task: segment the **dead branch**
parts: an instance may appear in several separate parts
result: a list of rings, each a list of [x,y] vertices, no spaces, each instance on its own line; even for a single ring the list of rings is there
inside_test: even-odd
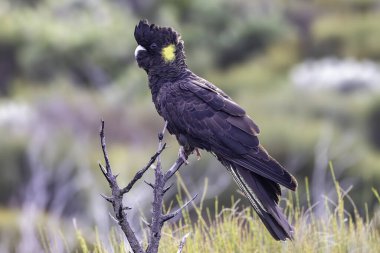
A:
[[[116,180],[117,176],[113,175],[107,152],[104,131],[104,122],[102,119],[101,124],[100,138],[103,154],[106,166],[105,169],[99,162],[99,166],[103,174],[108,182],[112,192],[112,197],[104,197],[108,202],[112,203],[113,209],[116,217],[115,217],[118,222],[128,241],[132,249],[136,253],[144,253],[143,249],[129,223],[127,219],[127,215],[125,207],[123,205],[123,193],[121,189],[120,189]]]
[[[126,187],[122,189],[123,194],[124,194],[130,191],[134,185],[143,175],[151,166],[156,160],[157,158],[166,147],[166,142],[151,158],[147,165],[135,174],[135,176],[131,181]]]
[[[161,164],[161,154],[167,144],[162,142],[167,125],[166,121],[165,126],[158,136],[159,143],[157,151],[151,158],[147,165],[137,172],[134,177],[126,187],[122,188],[119,187],[117,181],[117,175],[112,174],[112,169],[110,164],[106,147],[104,128],[104,120],[101,121],[100,139],[105,163],[105,167],[99,163],[100,169],[110,186],[112,194],[110,197],[102,195],[104,199],[112,204],[116,219],[120,227],[124,233],[132,249],[136,253],[157,253],[161,236],[161,231],[164,223],[177,215],[192,201],[196,198],[197,194],[183,206],[172,213],[168,214],[163,214],[163,198],[165,194],[171,186],[165,187],[167,182],[184,163],[184,159],[179,157],[167,172],[163,172]],[[147,224],[150,230],[147,249],[144,251],[128,221],[128,216],[126,211],[132,208],[123,205],[123,196],[131,190],[135,184],[157,160],[157,163],[155,169],[155,180],[154,184],[143,181],[153,188],[152,217],[150,224]],[[181,239],[181,243],[178,252],[182,251],[187,236]]]
[[[177,253],[182,253],[183,248],[186,242],[187,237],[191,234],[189,233],[188,233],[184,235],[181,240],[180,243]]]
[[[192,199],[187,202],[182,206],[175,211],[171,213],[164,215],[162,218],[164,222],[169,220],[173,218],[179,214],[180,214],[182,210],[188,206],[197,196],[199,194],[195,194],[197,195],[194,195]]]

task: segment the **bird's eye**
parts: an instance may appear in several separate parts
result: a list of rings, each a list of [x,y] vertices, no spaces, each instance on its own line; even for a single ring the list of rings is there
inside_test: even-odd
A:
[[[150,50],[151,49],[153,50],[157,48],[157,44],[156,43],[152,43],[150,46]]]

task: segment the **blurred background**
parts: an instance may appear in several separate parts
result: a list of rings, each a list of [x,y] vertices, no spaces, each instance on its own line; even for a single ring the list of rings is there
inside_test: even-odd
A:
[[[299,191],[301,204],[306,202],[305,177],[309,180],[311,202],[316,204],[313,210],[319,217],[324,215],[323,205],[326,196],[333,201],[336,195],[328,163],[332,161],[337,178],[353,200],[361,215],[365,215],[367,205],[370,216],[379,211],[371,188],[380,189],[380,3],[375,0],[254,0],[186,0],[182,1],[168,0],[159,1],[149,0],[1,0],[0,8],[0,252],[39,252],[44,249],[40,241],[43,231],[57,235],[56,247],[63,250],[72,240],[75,225],[91,237],[96,227],[100,237],[107,239],[109,228],[115,224],[109,216],[109,205],[98,195],[110,191],[96,164],[103,159],[98,136],[101,117],[106,121],[106,138],[113,168],[119,174],[120,184],[127,183],[137,170],[145,165],[157,148],[157,133],[163,128],[163,121],[157,114],[152,103],[145,72],[137,67],[133,56],[136,45],[133,34],[135,24],[143,18],[160,25],[173,27],[180,32],[184,41],[189,66],[193,71],[222,88],[249,113],[262,130],[261,141],[271,154],[295,175],[300,184]],[[203,152],[202,160],[190,159],[190,165],[182,168],[179,175],[191,193],[201,193],[207,184],[205,204],[213,208],[216,195],[221,205],[231,206],[231,195],[242,198],[227,171],[211,156]],[[127,199],[127,204],[134,207],[130,215],[137,231],[141,233],[140,214],[148,219],[152,197],[151,189],[143,183],[138,183]],[[163,157],[165,166],[171,165],[177,157],[178,145],[173,137],[165,136],[169,146]],[[176,188],[169,192],[167,202],[175,201]],[[146,180],[152,180],[153,172],[148,170]],[[353,205],[346,205],[347,212],[353,211]],[[249,205],[243,197],[240,205]]]

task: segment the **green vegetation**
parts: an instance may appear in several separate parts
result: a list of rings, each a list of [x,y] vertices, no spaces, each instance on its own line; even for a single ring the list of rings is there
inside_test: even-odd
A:
[[[221,207],[216,198],[212,211],[201,203],[199,207],[194,205],[192,211],[183,211],[183,218],[177,223],[164,227],[163,235],[160,246],[159,252],[176,252],[183,236],[189,233],[183,252],[307,252],[330,252],[334,253],[345,252],[378,252],[380,248],[380,217],[378,212],[371,220],[367,213],[364,217],[359,215],[358,210],[354,209],[354,214],[350,215],[344,208],[348,205],[354,205],[348,194],[344,193],[338,182],[334,180],[337,194],[337,203],[326,197],[324,203],[318,203],[324,206],[326,213],[326,217],[316,217],[313,211],[314,205],[309,204],[302,208],[299,203],[299,192],[293,194],[289,193],[286,200],[282,203],[289,218],[295,226],[295,241],[277,242],[271,237],[250,207],[241,209],[239,202],[232,198],[230,208]],[[77,252],[97,252],[113,252],[109,250],[110,244],[114,252],[129,252],[122,235],[114,229],[109,233],[109,242],[101,241],[97,229],[94,233],[94,238],[90,239],[76,227],[76,234]],[[54,245],[46,244],[45,252],[54,252]],[[376,189],[372,190],[380,203],[379,194]],[[180,204],[184,201],[180,195],[177,199]],[[189,194],[186,188],[185,193]]]
[[[107,123],[107,143],[115,172],[120,174],[119,180],[122,185],[143,165],[156,150],[156,135],[163,125],[152,104],[145,73],[137,67],[133,54],[136,44],[133,35],[134,26],[142,17],[161,25],[176,27],[184,39],[188,64],[193,71],[218,85],[243,107],[261,128],[260,141],[272,155],[288,168],[300,181],[299,198],[283,202],[298,232],[294,243],[276,244],[243,206],[249,206],[243,198],[237,208],[231,208],[231,194],[236,189],[225,171],[212,156],[204,154],[200,161],[193,160],[180,172],[191,192],[200,188],[205,177],[210,179],[210,190],[200,211],[203,218],[191,211],[189,217],[173,227],[167,227],[161,251],[175,251],[182,235],[191,232],[186,245],[186,252],[195,252],[196,247],[205,247],[204,251],[216,252],[223,249],[259,252],[264,251],[335,252],[379,250],[379,201],[375,200],[372,187],[380,191],[380,93],[370,90],[346,93],[335,90],[298,90],[290,78],[294,66],[307,60],[331,57],[380,63],[380,8],[377,0],[327,0],[293,1],[166,0],[162,1],[138,0],[97,1],[89,0],[0,0],[0,250],[23,252],[27,249],[39,251],[40,234],[47,233],[45,248],[50,247],[52,252],[65,251],[66,245],[77,245],[78,252],[82,251],[79,241],[73,242],[72,219],[76,219],[88,251],[94,251],[94,245],[98,245],[98,251],[110,243],[104,236],[112,225],[106,204],[98,197],[107,187],[96,166],[101,154],[98,142],[98,128],[102,117]],[[334,184],[328,174],[328,161],[332,161],[343,190],[353,189],[349,193],[357,209],[345,198],[345,219],[344,223],[323,195],[337,203]],[[150,192],[140,184],[129,200],[134,206],[133,215],[143,214],[149,217],[147,206],[151,200]],[[177,156],[177,143],[175,138],[166,136],[169,147],[163,158],[166,167]],[[307,207],[308,199],[303,193],[307,187],[301,179],[310,178],[309,204],[319,202],[314,217]],[[46,223],[44,231],[25,228],[37,226],[32,221],[41,219]],[[119,249],[121,236],[114,230],[111,242]],[[93,227],[98,227],[99,240],[95,235]],[[218,208],[212,203],[218,195]],[[148,171],[146,181],[153,177]]]

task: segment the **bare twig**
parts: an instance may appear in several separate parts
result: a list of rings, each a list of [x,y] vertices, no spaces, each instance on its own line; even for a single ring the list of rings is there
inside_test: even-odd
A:
[[[179,169],[185,162],[184,161],[181,157],[178,157],[178,159],[176,161],[171,167],[165,174],[165,181],[168,181]]]
[[[103,194],[100,194],[104,199],[112,204],[114,201],[115,200],[111,197],[109,197]]]
[[[112,196],[108,197],[109,196],[102,195],[103,198],[112,204],[115,214],[114,219],[117,221],[128,240],[132,249],[136,253],[157,253],[159,244],[161,237],[161,231],[164,223],[177,215],[192,201],[196,198],[196,195],[184,205],[173,213],[163,214],[163,198],[165,193],[169,190],[172,185],[165,187],[167,182],[184,163],[184,161],[180,156],[166,173],[163,172],[161,164],[161,152],[166,148],[166,143],[163,144],[163,139],[167,125],[167,121],[162,131],[158,135],[159,142],[157,151],[151,158],[147,165],[137,172],[134,177],[127,186],[120,189],[116,181],[117,175],[113,175],[107,152],[104,134],[104,121],[102,121],[100,135],[101,142],[105,163],[105,167],[99,163],[99,167],[109,184],[112,191]],[[135,184],[154,163],[157,162],[155,168],[155,179],[154,184],[148,182],[144,180],[144,182],[153,188],[152,217],[151,223],[147,225],[150,229],[150,234],[148,240],[148,248],[144,251],[129,223],[127,219],[127,210],[132,209],[122,204],[123,195],[129,192]],[[178,253],[182,251],[187,235],[182,238]]]
[[[161,166],[161,158],[159,154],[157,161],[157,164],[155,170],[155,181],[153,190],[152,217],[150,231],[149,243],[146,252],[158,252],[158,248],[161,237],[161,231],[163,224],[162,220],[163,198],[163,192],[165,184],[164,177]],[[162,146],[162,142],[165,131],[167,126],[167,122],[165,122],[165,125],[161,133],[159,133],[158,138],[159,142],[158,147],[159,151]]]
[[[179,208],[175,211],[171,213],[164,215],[162,217],[163,222],[167,221],[175,217],[176,216],[193,201],[198,195],[197,193],[196,195],[194,195],[192,199],[187,202],[181,207]]]
[[[137,239],[135,234],[127,220],[127,214],[123,205],[122,201],[123,197],[123,193],[120,189],[117,183],[115,174],[113,175],[107,152],[104,131],[104,122],[102,119],[101,124],[100,138],[103,154],[106,166],[105,169],[100,163],[99,166],[101,171],[107,180],[109,184],[112,191],[112,197],[103,196],[107,201],[111,202],[115,213],[116,217],[115,217],[119,224],[122,230],[127,238],[132,249],[136,253],[144,253],[143,249]]]
[[[151,187],[153,189],[154,189],[154,185],[151,183],[144,180],[144,183]]]
[[[185,234],[182,238],[180,242],[180,243],[177,253],[182,253],[183,248],[186,242],[187,237],[190,235],[190,231],[189,233]]]
[[[101,168],[103,173],[105,172],[107,180],[108,180],[108,176],[112,175],[111,168],[108,156],[106,149],[105,137],[104,132],[104,124],[105,124],[104,120],[101,120],[101,127],[100,136],[102,149],[105,162],[106,166],[106,167],[105,171],[104,168],[100,165]]]
[[[122,189],[123,194],[124,194],[130,191],[134,185],[143,175],[151,166],[156,160],[157,158],[166,147],[166,142],[151,158],[147,165],[135,174],[135,176],[131,181],[126,187]]]
[[[173,183],[171,184],[163,190],[164,195],[168,190],[170,190],[173,185]]]

